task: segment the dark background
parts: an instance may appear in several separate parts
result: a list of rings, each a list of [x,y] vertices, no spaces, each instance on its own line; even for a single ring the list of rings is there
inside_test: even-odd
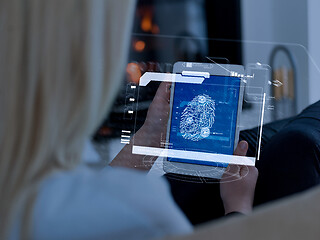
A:
[[[172,72],[173,63],[177,61],[191,61],[210,62],[203,56],[210,56],[211,60],[221,63],[242,64],[241,27],[241,15],[240,0],[228,0],[226,1],[216,0],[139,0],[137,4],[130,50],[129,57],[130,68],[134,75],[141,76],[145,71],[160,72]],[[131,79],[127,72],[123,77],[123,83],[111,112],[106,118],[93,137],[94,141],[105,141],[111,138],[119,138],[123,129],[129,130],[133,132],[136,123],[137,130],[143,124],[147,112],[147,108],[153,98],[158,86],[158,83],[152,83],[148,89],[138,91],[132,92],[128,91],[131,85],[137,86],[138,77]],[[193,3],[198,6],[199,10],[204,12],[202,22],[199,22],[199,27],[206,25],[205,32],[194,34],[197,29],[190,29],[186,26],[171,26],[161,24],[162,18],[156,18],[158,4],[179,4],[182,6]],[[167,15],[164,13],[163,18],[169,18],[170,25],[176,23],[184,14]],[[128,97],[133,97],[138,98],[140,108],[135,105],[128,105]],[[125,113],[131,108],[139,113],[135,123],[135,116],[129,116]],[[172,35],[182,37],[174,39],[157,37],[158,38],[151,37],[160,35]],[[144,21],[152,24],[152,29],[148,30],[142,24]],[[137,43],[145,43],[146,46],[138,48]],[[204,40],[198,40],[202,38],[210,38],[210,41]],[[168,46],[172,46],[173,51],[168,51]],[[186,19],[186,22],[195,21],[192,19]],[[160,55],[167,50],[168,54]],[[172,29],[177,29],[178,32],[173,32]],[[184,30],[179,31],[179,27]],[[203,48],[204,44],[208,48]]]

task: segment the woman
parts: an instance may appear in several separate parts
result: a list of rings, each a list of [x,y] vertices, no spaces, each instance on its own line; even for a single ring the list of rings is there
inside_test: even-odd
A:
[[[28,0],[0,0],[0,72],[1,96],[0,107],[1,111],[0,132],[0,199],[1,239],[146,239],[157,238],[167,235],[184,234],[192,231],[192,227],[186,218],[174,203],[167,184],[163,179],[147,177],[145,172],[117,167],[123,166],[131,168],[138,165],[142,160],[142,156],[134,156],[134,165],[128,158],[128,145],[112,163],[113,167],[109,167],[101,171],[92,170],[81,164],[82,149],[86,140],[90,137],[110,107],[120,81],[128,47],[131,22],[133,16],[134,2],[130,0]],[[250,212],[257,173],[253,168],[247,178],[222,186],[222,196],[227,212]],[[135,137],[137,141],[145,141],[144,137],[153,133],[151,126],[158,117],[151,108],[145,125]],[[154,101],[155,105],[162,98],[165,85],[161,86]],[[234,200],[234,189],[244,190],[246,193],[238,192],[239,201]],[[238,148],[238,154],[244,154],[248,146],[244,142],[244,149]]]

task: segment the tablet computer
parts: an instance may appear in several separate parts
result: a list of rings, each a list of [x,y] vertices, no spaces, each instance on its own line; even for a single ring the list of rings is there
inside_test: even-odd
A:
[[[174,66],[173,73],[180,74],[185,78],[191,80],[173,82],[171,87],[170,110],[166,139],[167,143],[168,156],[164,160],[163,166],[165,172],[186,175],[220,179],[229,163],[233,163],[232,156],[238,142],[239,136],[240,115],[242,108],[244,83],[243,85],[244,67],[239,65],[204,63],[186,62],[177,62]],[[194,81],[195,78],[199,80]]]

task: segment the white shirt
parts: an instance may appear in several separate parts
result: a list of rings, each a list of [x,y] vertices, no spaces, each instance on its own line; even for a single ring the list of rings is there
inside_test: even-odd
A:
[[[167,235],[186,234],[192,232],[192,226],[177,206],[172,198],[167,182],[163,179],[150,176],[143,172],[127,169],[109,167],[103,170],[93,170],[83,165],[71,171],[56,172],[44,180],[41,186],[34,206],[32,238],[36,240],[89,239],[128,239],[132,240],[160,238]]]

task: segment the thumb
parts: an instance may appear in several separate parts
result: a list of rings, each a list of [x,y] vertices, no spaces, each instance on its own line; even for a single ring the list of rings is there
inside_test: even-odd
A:
[[[240,141],[238,145],[234,152],[234,155],[243,156],[245,156],[247,152],[248,148],[248,143],[245,141]]]
[[[168,103],[170,102],[170,95],[171,87],[171,83],[166,82],[162,82],[159,87],[156,93],[155,98],[155,99],[160,101],[164,101]]]

